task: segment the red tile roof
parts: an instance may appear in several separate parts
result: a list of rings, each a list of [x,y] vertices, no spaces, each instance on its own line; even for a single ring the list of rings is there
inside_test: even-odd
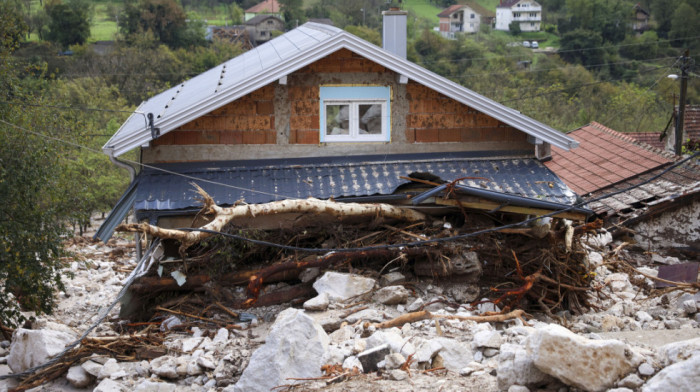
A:
[[[570,188],[580,195],[584,195],[615,184],[670,163],[673,155],[665,153],[646,144],[639,142],[627,135],[617,132],[598,123],[594,122],[573,131],[568,134],[580,143],[580,147],[567,151],[552,146],[552,160],[545,164],[564,181]]]
[[[700,139],[700,105],[690,105],[685,107],[685,111],[684,128],[688,135],[692,139]]]
[[[280,13],[280,6],[277,0],[266,0],[257,4],[250,8],[245,10],[246,13]]]
[[[450,17],[451,14],[464,6],[460,4],[456,4],[444,9],[440,14],[439,12],[438,17],[444,18],[445,17]]]
[[[492,11],[485,8],[480,5],[475,1],[462,1],[462,4],[456,4],[449,7],[437,15],[442,18],[450,17],[452,13],[466,6],[470,8],[482,17],[491,18],[495,17],[495,13]]]
[[[665,140],[660,140],[661,132],[625,132],[625,134],[640,142],[644,143],[661,150],[665,150]]]

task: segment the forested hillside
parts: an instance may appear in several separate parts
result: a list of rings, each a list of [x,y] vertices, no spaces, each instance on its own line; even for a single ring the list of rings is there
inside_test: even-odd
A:
[[[230,42],[205,40],[205,26],[242,24],[244,11],[258,0],[5,0],[0,3],[0,200],[0,281],[17,282],[14,286],[3,285],[0,294],[0,319],[17,315],[7,304],[8,292],[17,297],[25,308],[43,311],[51,309],[50,282],[59,282],[58,266],[61,249],[58,243],[66,227],[85,225],[92,213],[108,211],[128,184],[128,173],[109,162],[99,149],[142,100],[241,53],[244,49]],[[678,72],[678,58],[688,48],[692,57],[700,53],[700,0],[650,0],[638,2],[652,16],[649,30],[637,35],[630,26],[636,1],[578,0],[543,0],[543,31],[538,33],[512,33],[493,30],[486,25],[479,33],[448,40],[434,33],[437,12],[455,2],[451,0],[404,0],[401,6],[409,11],[408,57],[412,61],[564,132],[595,120],[619,131],[662,131],[668,125],[680,83],[666,76]],[[279,0],[288,29],[311,18],[329,18],[337,26],[380,45],[381,12],[390,6],[385,0]],[[687,103],[700,104],[697,66],[691,68]],[[524,40],[540,40],[551,48],[536,51],[519,44]],[[494,11],[498,1],[478,0],[481,5]],[[126,156],[136,162],[137,155]]]

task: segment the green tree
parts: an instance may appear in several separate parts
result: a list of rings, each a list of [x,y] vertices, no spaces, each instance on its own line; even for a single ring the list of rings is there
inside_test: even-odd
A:
[[[65,227],[62,221],[63,206],[57,202],[60,198],[53,185],[59,176],[60,155],[53,148],[50,140],[28,133],[23,129],[34,128],[51,117],[33,110],[10,105],[0,105],[0,189],[0,280],[0,324],[15,326],[24,320],[18,308],[40,312],[51,312],[54,303],[53,294],[54,287],[61,287],[60,258],[64,253],[62,243]],[[22,85],[23,81],[18,74],[18,66],[10,55],[27,28],[16,8],[5,2],[0,2],[0,63],[0,98],[4,101],[36,101]],[[19,128],[9,124],[16,124],[24,128]]]
[[[521,34],[521,31],[520,22],[516,21],[512,21],[509,25],[509,30],[511,34],[516,36]]]
[[[656,23],[656,29],[659,36],[663,38],[667,38],[671,28],[673,15],[677,8],[680,0],[651,0],[651,17]]]
[[[686,47],[693,44],[697,45],[698,36],[700,36],[700,24],[698,18],[699,16],[697,11],[693,7],[686,3],[681,3],[673,14],[671,22],[671,28],[669,32],[669,38],[673,40],[672,42],[673,46],[682,47]]]
[[[228,17],[230,18],[233,25],[239,25],[243,23],[244,13],[243,9],[236,3],[231,3],[233,4],[228,5],[226,9],[227,9]]]
[[[303,0],[278,0],[285,22],[285,26],[287,30],[292,29],[301,24],[305,22],[306,18],[303,8]]]
[[[152,34],[155,40],[165,44],[171,47],[178,47],[183,44],[179,41],[183,34],[183,30],[187,30],[186,14],[180,5],[174,0],[126,0],[122,14],[119,19],[119,28],[121,32],[129,42],[135,42],[144,34]]]
[[[82,44],[86,42],[90,34],[90,23],[91,3],[86,0],[68,0],[65,4],[59,0],[54,0],[46,4],[45,9],[49,19],[47,39],[59,44],[64,48],[74,44]]]
[[[605,50],[602,48],[603,42],[602,36],[598,32],[582,29],[578,29],[564,34],[561,38],[561,44],[559,52],[560,57],[571,63],[579,63],[585,65],[594,65],[603,64],[605,59]]]

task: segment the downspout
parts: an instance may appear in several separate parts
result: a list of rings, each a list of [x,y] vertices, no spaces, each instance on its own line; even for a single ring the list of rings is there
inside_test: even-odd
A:
[[[125,169],[129,172],[130,178],[130,183],[134,182],[136,175],[136,169],[131,165],[119,160],[115,157],[112,149],[110,147],[109,149],[105,148],[103,150],[109,158],[112,163],[121,168]],[[140,237],[138,232],[134,234],[136,246],[136,259],[140,260],[142,256],[142,251]]]
[[[111,150],[107,150],[104,152],[106,152],[108,156],[110,161],[117,166],[125,169],[129,172],[130,178],[130,182],[133,182],[135,178],[136,174],[136,169],[132,166],[124,162],[119,160],[113,155],[113,151]]]

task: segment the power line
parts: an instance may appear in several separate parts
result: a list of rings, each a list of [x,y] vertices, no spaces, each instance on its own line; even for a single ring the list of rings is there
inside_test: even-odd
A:
[[[121,161],[136,165],[142,168],[147,168],[168,174],[182,177],[190,180],[207,183],[220,186],[244,191],[272,196],[276,198],[295,199],[299,199],[298,197],[275,193],[256,190],[219,182],[179,173],[158,167],[127,159],[121,159]],[[0,118],[0,122],[42,138],[51,140],[95,153],[105,156],[102,151],[76,143],[38,132],[33,131],[15,124],[10,123]]]

